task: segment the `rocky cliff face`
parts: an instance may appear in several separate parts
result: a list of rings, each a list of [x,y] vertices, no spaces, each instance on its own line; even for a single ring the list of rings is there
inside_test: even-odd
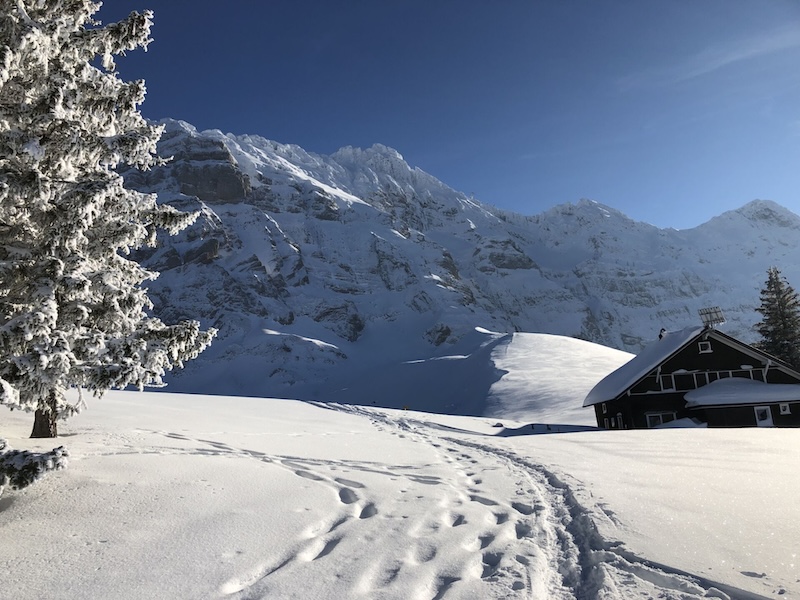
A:
[[[769,265],[778,265],[790,281],[800,281],[800,265],[795,261],[800,243],[800,217],[773,203],[759,200],[689,231],[666,230],[633,221],[614,210],[584,199],[530,218],[494,209],[451,189],[428,174],[408,166],[395,150],[378,145],[365,150],[345,148],[330,156],[320,156],[254,136],[229,136],[216,131],[199,132],[186,123],[168,120],[160,152],[174,157],[170,164],[144,174],[127,173],[128,186],[159,193],[160,200],[202,212],[197,224],[176,238],[162,238],[162,246],[138,258],[162,274],[150,287],[156,311],[166,322],[192,316],[221,329],[214,346],[172,379],[173,389],[184,391],[322,398],[372,369],[392,362],[455,355],[475,326],[495,331],[543,332],[574,336],[634,352],[664,327],[671,329],[697,322],[696,309],[720,304],[729,319],[725,331],[751,341],[758,294]]]

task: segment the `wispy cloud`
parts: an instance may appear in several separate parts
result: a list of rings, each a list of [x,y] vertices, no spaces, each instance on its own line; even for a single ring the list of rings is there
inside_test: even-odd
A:
[[[800,48],[800,22],[795,22],[780,28],[737,40],[711,46],[675,64],[663,67],[658,67],[632,74],[621,79],[618,84],[622,90],[629,90],[638,88],[667,86],[702,77],[734,64],[797,48]]]

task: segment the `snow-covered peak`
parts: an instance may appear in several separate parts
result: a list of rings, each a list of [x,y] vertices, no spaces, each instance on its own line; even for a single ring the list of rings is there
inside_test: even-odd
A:
[[[771,200],[754,200],[733,212],[751,221],[758,222],[762,222],[782,227],[800,228],[800,217],[782,206]]]
[[[774,227],[781,229],[786,228],[800,230],[800,217],[784,207],[770,200],[754,200],[737,209],[727,211],[701,225],[697,229],[704,230],[722,227],[730,228],[734,227],[740,230],[759,230],[770,229]]]
[[[550,208],[539,215],[540,219],[548,221],[562,220],[575,223],[584,226],[590,223],[598,224],[604,227],[611,226],[612,222],[628,227],[632,226],[654,227],[645,223],[637,222],[616,209],[596,201],[584,198],[574,203],[564,203]]]
[[[403,157],[397,150],[379,143],[377,143],[366,149],[349,146],[342,147],[331,155],[330,158],[341,164],[353,164],[357,162],[368,162],[376,157],[381,157],[393,161],[400,162],[408,166],[405,162]]]
[[[165,133],[181,133],[192,136],[196,136],[200,134],[195,126],[185,121],[168,118],[158,121],[159,126],[163,124]]]
[[[772,202],[759,201],[722,215],[695,229],[676,231],[635,221],[611,207],[585,199],[529,217],[495,209],[453,189],[405,161],[398,152],[380,144],[364,149],[348,147],[326,156],[257,136],[224,134],[217,130],[199,132],[186,123],[168,122],[160,150],[176,157],[169,165],[129,179],[129,185],[160,193],[160,199],[203,211],[194,228],[143,258],[161,277],[151,285],[157,313],[167,321],[196,316],[222,331],[209,352],[190,365],[186,375],[173,374],[173,385],[181,390],[256,395],[290,395],[312,400],[369,380],[377,370],[396,370],[398,364],[463,356],[474,362],[449,362],[479,368],[486,349],[471,343],[476,326],[499,333],[528,332],[567,335],[638,353],[661,329],[676,330],[699,324],[696,312],[699,307],[720,305],[726,314],[728,333],[752,342],[759,289],[768,267],[777,264],[790,282],[800,285],[800,227],[789,226],[800,218]],[[453,397],[472,398],[474,394],[451,390]],[[421,393],[420,408],[434,399]],[[489,368],[485,382],[497,375]],[[443,395],[434,384],[431,394]]]

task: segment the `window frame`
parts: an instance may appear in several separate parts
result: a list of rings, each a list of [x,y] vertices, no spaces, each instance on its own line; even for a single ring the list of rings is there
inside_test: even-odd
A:
[[[677,420],[677,415],[676,411],[651,411],[644,414],[648,430],[664,424]],[[652,418],[658,418],[659,422],[654,424],[650,423]],[[671,416],[671,418],[664,420],[665,415]]]
[[[703,340],[698,342],[698,350],[699,354],[704,354],[713,353],[713,350],[711,342],[707,340]]]

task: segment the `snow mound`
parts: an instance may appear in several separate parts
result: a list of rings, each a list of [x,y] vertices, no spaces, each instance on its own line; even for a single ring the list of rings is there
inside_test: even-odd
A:
[[[400,360],[379,367],[371,366],[329,395],[330,400],[370,406],[401,408],[446,414],[480,416],[529,422],[550,423],[561,422],[577,425],[595,425],[593,410],[582,408],[583,398],[598,381],[631,358],[631,354],[581,340],[548,334],[499,334],[477,327],[470,336],[466,336],[445,354],[424,359]]]
[[[514,333],[509,344],[496,348],[492,355],[495,368],[505,373],[490,389],[485,414],[494,417],[545,423],[556,423],[563,422],[578,425],[596,425],[593,411],[582,407],[583,400],[591,389],[605,376],[632,359],[631,354],[582,340],[546,334]]]

